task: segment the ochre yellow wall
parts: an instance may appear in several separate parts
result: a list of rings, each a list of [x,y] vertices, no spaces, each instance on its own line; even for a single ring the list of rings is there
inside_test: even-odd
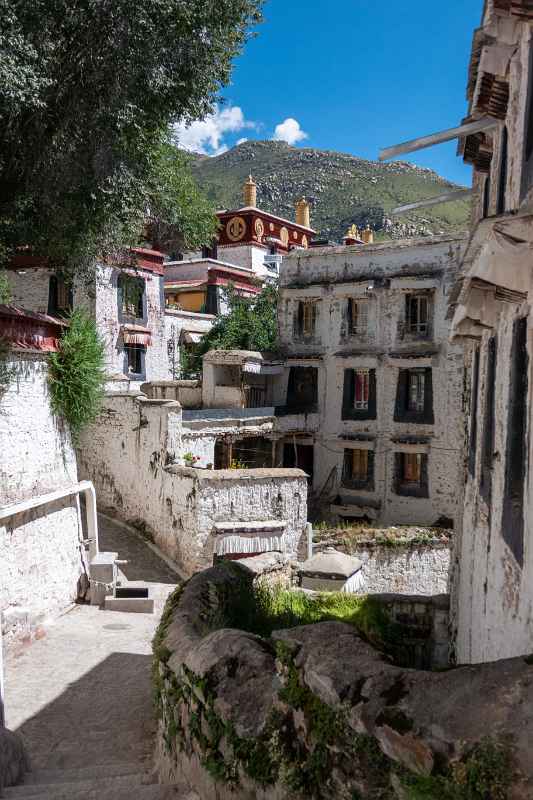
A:
[[[177,292],[175,296],[175,301],[180,305],[183,310],[195,312],[199,312],[206,301],[206,295],[205,291],[199,291],[197,292]]]

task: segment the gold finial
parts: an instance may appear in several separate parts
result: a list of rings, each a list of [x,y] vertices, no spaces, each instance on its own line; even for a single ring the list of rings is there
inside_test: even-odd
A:
[[[356,224],[354,222],[348,230],[345,236],[345,239],[359,239],[360,237],[360,233],[358,228]]]
[[[257,207],[257,186],[253,179],[251,173],[244,185],[244,207]]]
[[[374,241],[374,233],[371,229],[369,225],[367,225],[365,229],[362,232],[362,238],[364,243],[367,244],[372,244]]]
[[[305,227],[310,228],[310,206],[305,197],[303,197],[297,201],[296,206],[296,224]]]

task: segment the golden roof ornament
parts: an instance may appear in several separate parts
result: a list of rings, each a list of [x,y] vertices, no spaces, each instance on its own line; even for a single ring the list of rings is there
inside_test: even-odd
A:
[[[244,207],[257,207],[257,186],[253,179],[251,173],[244,185]]]
[[[358,228],[356,224],[354,222],[348,230],[345,236],[346,239],[359,239],[360,237],[360,233]]]

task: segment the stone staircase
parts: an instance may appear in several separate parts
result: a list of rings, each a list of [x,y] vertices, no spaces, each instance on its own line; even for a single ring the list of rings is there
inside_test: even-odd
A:
[[[193,792],[178,786],[157,784],[152,774],[142,771],[142,764],[116,762],[79,768],[59,770],[55,769],[41,769],[27,773],[23,784],[4,789],[3,797],[7,800],[198,800],[198,796]]]

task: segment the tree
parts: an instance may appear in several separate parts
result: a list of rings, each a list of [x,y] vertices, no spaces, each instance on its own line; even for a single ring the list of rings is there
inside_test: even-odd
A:
[[[225,292],[226,312],[219,315],[213,327],[202,339],[195,354],[195,363],[188,365],[192,371],[201,371],[201,358],[210,350],[227,349],[247,350],[265,352],[275,352],[278,347],[277,311],[278,289],[274,284],[266,284],[258,295],[251,297],[242,296],[230,285]]]
[[[138,241],[147,204],[165,211],[164,222],[184,226],[183,238],[196,235],[181,203],[168,212],[169,184],[164,181],[165,173],[174,187],[183,174],[183,195],[195,200],[184,165],[167,150],[171,123],[201,118],[211,110],[221,87],[229,81],[233,59],[245,43],[250,26],[258,21],[261,0],[89,0],[0,0],[0,252],[23,244],[61,266],[90,264],[95,256]],[[201,218],[205,218],[205,201],[201,201]],[[154,189],[160,188],[160,198],[154,197]],[[175,168],[169,176],[169,161]]]

